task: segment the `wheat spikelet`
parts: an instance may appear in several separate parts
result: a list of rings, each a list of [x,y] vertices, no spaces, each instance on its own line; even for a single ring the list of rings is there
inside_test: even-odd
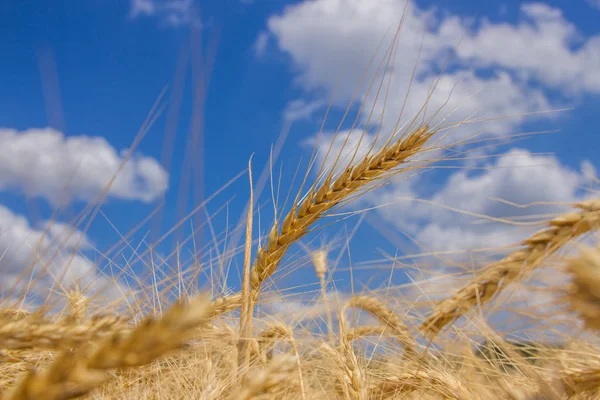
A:
[[[11,392],[0,398],[4,400],[58,400],[74,398],[84,395],[105,381],[108,377],[107,373],[113,369],[142,366],[149,363],[155,359],[181,346],[185,340],[189,339],[194,330],[208,321],[210,314],[206,299],[201,295],[186,305],[182,303],[175,304],[159,319],[148,318],[130,333],[126,335],[118,333],[111,336],[95,347],[90,347],[82,351],[62,353],[44,372],[31,371]]]
[[[505,258],[487,267],[482,274],[474,279],[452,296],[440,302],[430,317],[426,319],[420,328],[426,336],[432,339],[448,324],[470,311],[478,303],[485,304],[490,300],[503,288],[520,277],[526,275],[539,266],[546,256],[554,252],[573,239],[597,228],[600,223],[600,198],[576,204],[581,211],[564,214],[548,222],[549,228],[535,234],[523,242],[523,248],[511,254]]]
[[[587,328],[600,331],[600,249],[587,247],[582,247],[578,256],[572,258],[567,261],[567,270],[572,277],[572,281],[567,290],[566,297],[571,309],[581,317]]]
[[[417,355],[414,339],[410,335],[406,326],[395,313],[379,300],[375,298],[367,296],[353,296],[346,305],[345,308],[353,307],[361,309],[368,312],[380,320],[380,321],[404,347],[404,352],[406,357]]]

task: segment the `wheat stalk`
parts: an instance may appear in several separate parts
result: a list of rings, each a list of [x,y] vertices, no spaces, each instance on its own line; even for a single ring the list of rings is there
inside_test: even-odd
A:
[[[548,222],[549,227],[539,232],[522,242],[523,247],[501,260],[486,267],[483,273],[457,292],[452,296],[438,303],[432,315],[423,322],[421,329],[428,338],[433,339],[444,327],[469,311],[478,303],[483,305],[489,301],[501,290],[512,282],[529,274],[540,265],[546,256],[553,253],[573,239],[597,228],[600,223],[600,198],[575,204],[580,211],[568,213],[555,218]]]

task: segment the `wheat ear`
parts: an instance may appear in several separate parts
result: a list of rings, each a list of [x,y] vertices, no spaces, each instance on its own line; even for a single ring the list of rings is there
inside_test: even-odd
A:
[[[547,255],[551,254],[573,239],[597,228],[600,223],[600,199],[596,199],[575,204],[580,211],[565,214],[551,220],[548,228],[535,234],[521,243],[523,247],[505,258],[487,267],[481,275],[477,277],[451,297],[440,302],[430,317],[425,320],[421,327],[425,336],[432,339],[447,325],[471,310],[478,303],[483,305],[492,299],[503,288],[520,277],[526,276],[539,266]]]
[[[395,169],[420,151],[435,132],[424,126],[374,154],[366,157],[354,166],[349,167],[335,178],[329,175],[319,187],[311,188],[303,200],[298,204],[293,206],[289,213],[284,217],[280,227],[276,222],[271,229],[265,246],[259,249],[256,260],[251,273],[251,289],[256,297],[261,287],[262,283],[272,275],[281,261],[290,245],[308,233],[309,227],[330,210],[350,196],[356,193],[367,185],[387,176]]]
[[[83,396],[104,382],[108,377],[108,372],[120,368],[135,367],[147,364],[168,352],[176,349],[192,336],[194,331],[209,320],[210,311],[205,297],[199,296],[188,304],[178,303],[171,308],[159,319],[148,318],[128,335],[114,334],[95,347],[90,347],[81,351],[63,353],[43,372],[30,371],[15,388],[4,396],[0,396],[4,400],[64,400]]]
[[[367,399],[366,376],[360,368],[358,361],[350,343],[345,340],[345,335],[340,335],[340,345],[339,349],[335,349],[325,343],[321,343],[320,350],[332,359],[341,371],[338,375],[338,381],[344,391],[344,396],[346,399],[357,400]]]
[[[584,321],[586,328],[600,332],[600,248],[582,247],[578,256],[572,258],[567,261],[567,272],[572,276],[572,281],[567,290],[566,297],[572,311],[576,312]]]
[[[410,335],[406,326],[396,314],[378,299],[367,296],[353,296],[345,306],[347,308],[352,307],[361,309],[368,312],[377,318],[394,336],[403,346],[405,357],[412,357],[416,355],[415,341]]]
[[[265,280],[269,278],[275,271],[291,244],[301,238],[309,232],[309,227],[317,221],[333,208],[348,198],[359,193],[366,186],[379,180],[401,172],[398,168],[416,154],[423,151],[423,147],[436,132],[425,125],[406,136],[402,136],[396,141],[383,148],[374,154],[366,157],[354,166],[350,166],[334,179],[330,174],[320,186],[311,188],[303,200],[294,206],[283,219],[280,227],[276,220],[271,229],[265,246],[260,247],[250,275],[250,286],[252,297],[256,299]],[[242,304],[242,297],[240,293],[215,299],[214,316],[234,310]]]
[[[50,322],[44,319],[36,318],[22,318],[0,325],[0,348],[7,349],[17,349],[40,348],[55,350],[61,349],[76,348],[89,341],[98,339],[118,331],[122,333],[127,332],[130,328],[126,323],[126,319],[113,316],[96,316],[80,324],[68,318],[55,322]]]
[[[263,368],[252,371],[247,375],[243,383],[241,390],[232,394],[231,400],[248,400],[256,398],[281,398],[274,395],[278,393],[281,394],[285,386],[283,383],[288,383],[290,374],[293,369],[294,363],[289,355],[281,355],[273,359],[273,360]]]

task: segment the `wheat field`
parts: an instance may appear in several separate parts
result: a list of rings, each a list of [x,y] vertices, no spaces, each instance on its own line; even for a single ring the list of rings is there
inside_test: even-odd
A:
[[[403,288],[388,286],[359,290],[343,296],[333,297],[327,288],[334,275],[327,246],[295,259],[293,254],[306,238],[318,235],[325,220],[339,222],[335,214],[352,207],[355,200],[394,179],[434,168],[439,161],[464,156],[465,139],[453,141],[453,133],[466,123],[443,124],[437,118],[439,112],[426,116],[424,104],[417,113],[362,154],[333,154],[334,164],[307,169],[301,189],[262,238],[252,227],[258,211],[250,207],[246,217],[245,244],[235,251],[243,268],[240,291],[231,293],[205,283],[194,286],[194,278],[175,270],[161,285],[143,285],[117,305],[102,303],[75,287],[63,290],[64,304],[39,304],[36,310],[19,309],[19,287],[0,309],[0,400],[119,399],[482,399],[600,399],[600,362],[598,336],[600,332],[600,248],[580,242],[591,239],[600,225],[600,196],[570,205],[570,211],[540,219],[537,232],[508,249],[499,249],[489,261],[478,266],[457,291],[449,285],[443,294],[423,293],[423,300],[402,296]],[[505,293],[520,287],[539,270],[557,270],[569,279],[544,290],[551,293],[555,307],[550,316],[525,309],[511,311],[535,322],[536,340],[516,340],[486,321],[490,311],[502,310]],[[272,284],[276,275],[301,265],[312,268],[317,289],[309,293],[299,290],[291,294],[311,298],[300,323],[285,318],[286,310],[272,306],[286,289]],[[486,145],[471,136],[469,144]],[[245,194],[253,205],[252,190]],[[180,284],[190,289],[173,291]]]

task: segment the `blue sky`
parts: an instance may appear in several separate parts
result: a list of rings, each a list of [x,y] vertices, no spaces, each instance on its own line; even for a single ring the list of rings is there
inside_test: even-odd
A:
[[[75,199],[58,218],[65,225],[98,194],[114,171],[162,90],[168,88],[162,103],[166,105],[109,193],[102,211],[121,233],[129,232],[165,198],[160,230],[153,219],[130,240],[136,246],[151,231],[140,248],[144,249],[194,207],[245,169],[251,154],[257,181],[282,130],[292,126],[273,170],[282,171],[281,190],[283,197],[297,169],[303,174],[312,149],[308,144],[317,132],[335,86],[337,96],[325,130],[334,130],[377,44],[396,26],[404,10],[405,0],[376,0],[250,1],[137,0],[121,1],[92,0],[83,2],[5,1],[0,6],[0,54],[0,137],[5,151],[0,158],[0,203],[3,213],[1,246],[9,250],[3,260],[6,283],[23,272],[21,267],[36,253],[32,246],[74,172],[70,193]],[[461,42],[432,102],[440,106],[452,85],[461,79],[447,109],[462,105],[450,119],[457,122],[475,113],[481,117],[520,116],[458,129],[449,136],[460,139],[477,132],[499,145],[481,152],[479,160],[460,163],[464,170],[441,170],[395,183],[362,199],[361,207],[387,206],[367,213],[352,242],[352,254],[341,258],[339,269],[388,254],[430,251],[455,251],[508,244],[528,233],[527,229],[501,224],[473,224],[473,218],[405,198],[419,198],[471,212],[505,218],[559,211],[545,205],[522,210],[500,204],[495,197],[523,204],[536,201],[568,203],[587,196],[582,187],[593,187],[599,140],[596,119],[600,95],[600,5],[593,1],[496,2],[415,0],[409,3],[393,72],[393,94],[383,125],[388,130],[405,96],[421,38],[424,42],[418,81],[410,91],[408,112],[419,107],[449,51]],[[95,274],[94,260],[103,268],[108,264],[100,257],[120,236],[100,214],[87,232],[88,248],[63,247],[60,257],[75,257],[74,276]],[[235,226],[248,198],[248,180],[244,175],[201,210],[195,224],[230,200],[229,205],[211,220],[217,235]],[[200,73],[207,77],[206,101],[194,114],[203,118],[195,149],[187,142],[193,129],[194,87]],[[268,182],[260,197],[261,211],[255,227],[255,238],[265,233],[273,215]],[[352,231],[360,219],[356,217],[319,232],[311,248]],[[312,268],[307,266],[277,282],[279,289],[315,282]],[[390,268],[358,272],[353,277],[361,282],[386,280]],[[175,242],[189,236],[189,220],[184,232],[155,249],[159,255],[173,251]],[[514,133],[554,130],[519,142],[499,143]],[[370,99],[363,87],[357,94],[370,107],[381,109],[381,102]],[[210,245],[211,230],[207,226],[197,238],[199,245]],[[570,111],[523,117],[525,113],[545,111],[573,107]],[[228,285],[237,287],[238,264],[233,263]],[[338,286],[348,291],[349,275],[340,272]],[[201,253],[206,261],[220,255],[215,248]],[[180,184],[191,176],[194,182],[188,191]],[[394,282],[407,282],[406,274],[397,272]],[[145,273],[145,265],[136,262],[136,272]],[[172,153],[163,149],[173,140]],[[317,143],[321,151],[329,143]],[[415,247],[412,240],[427,246]]]

